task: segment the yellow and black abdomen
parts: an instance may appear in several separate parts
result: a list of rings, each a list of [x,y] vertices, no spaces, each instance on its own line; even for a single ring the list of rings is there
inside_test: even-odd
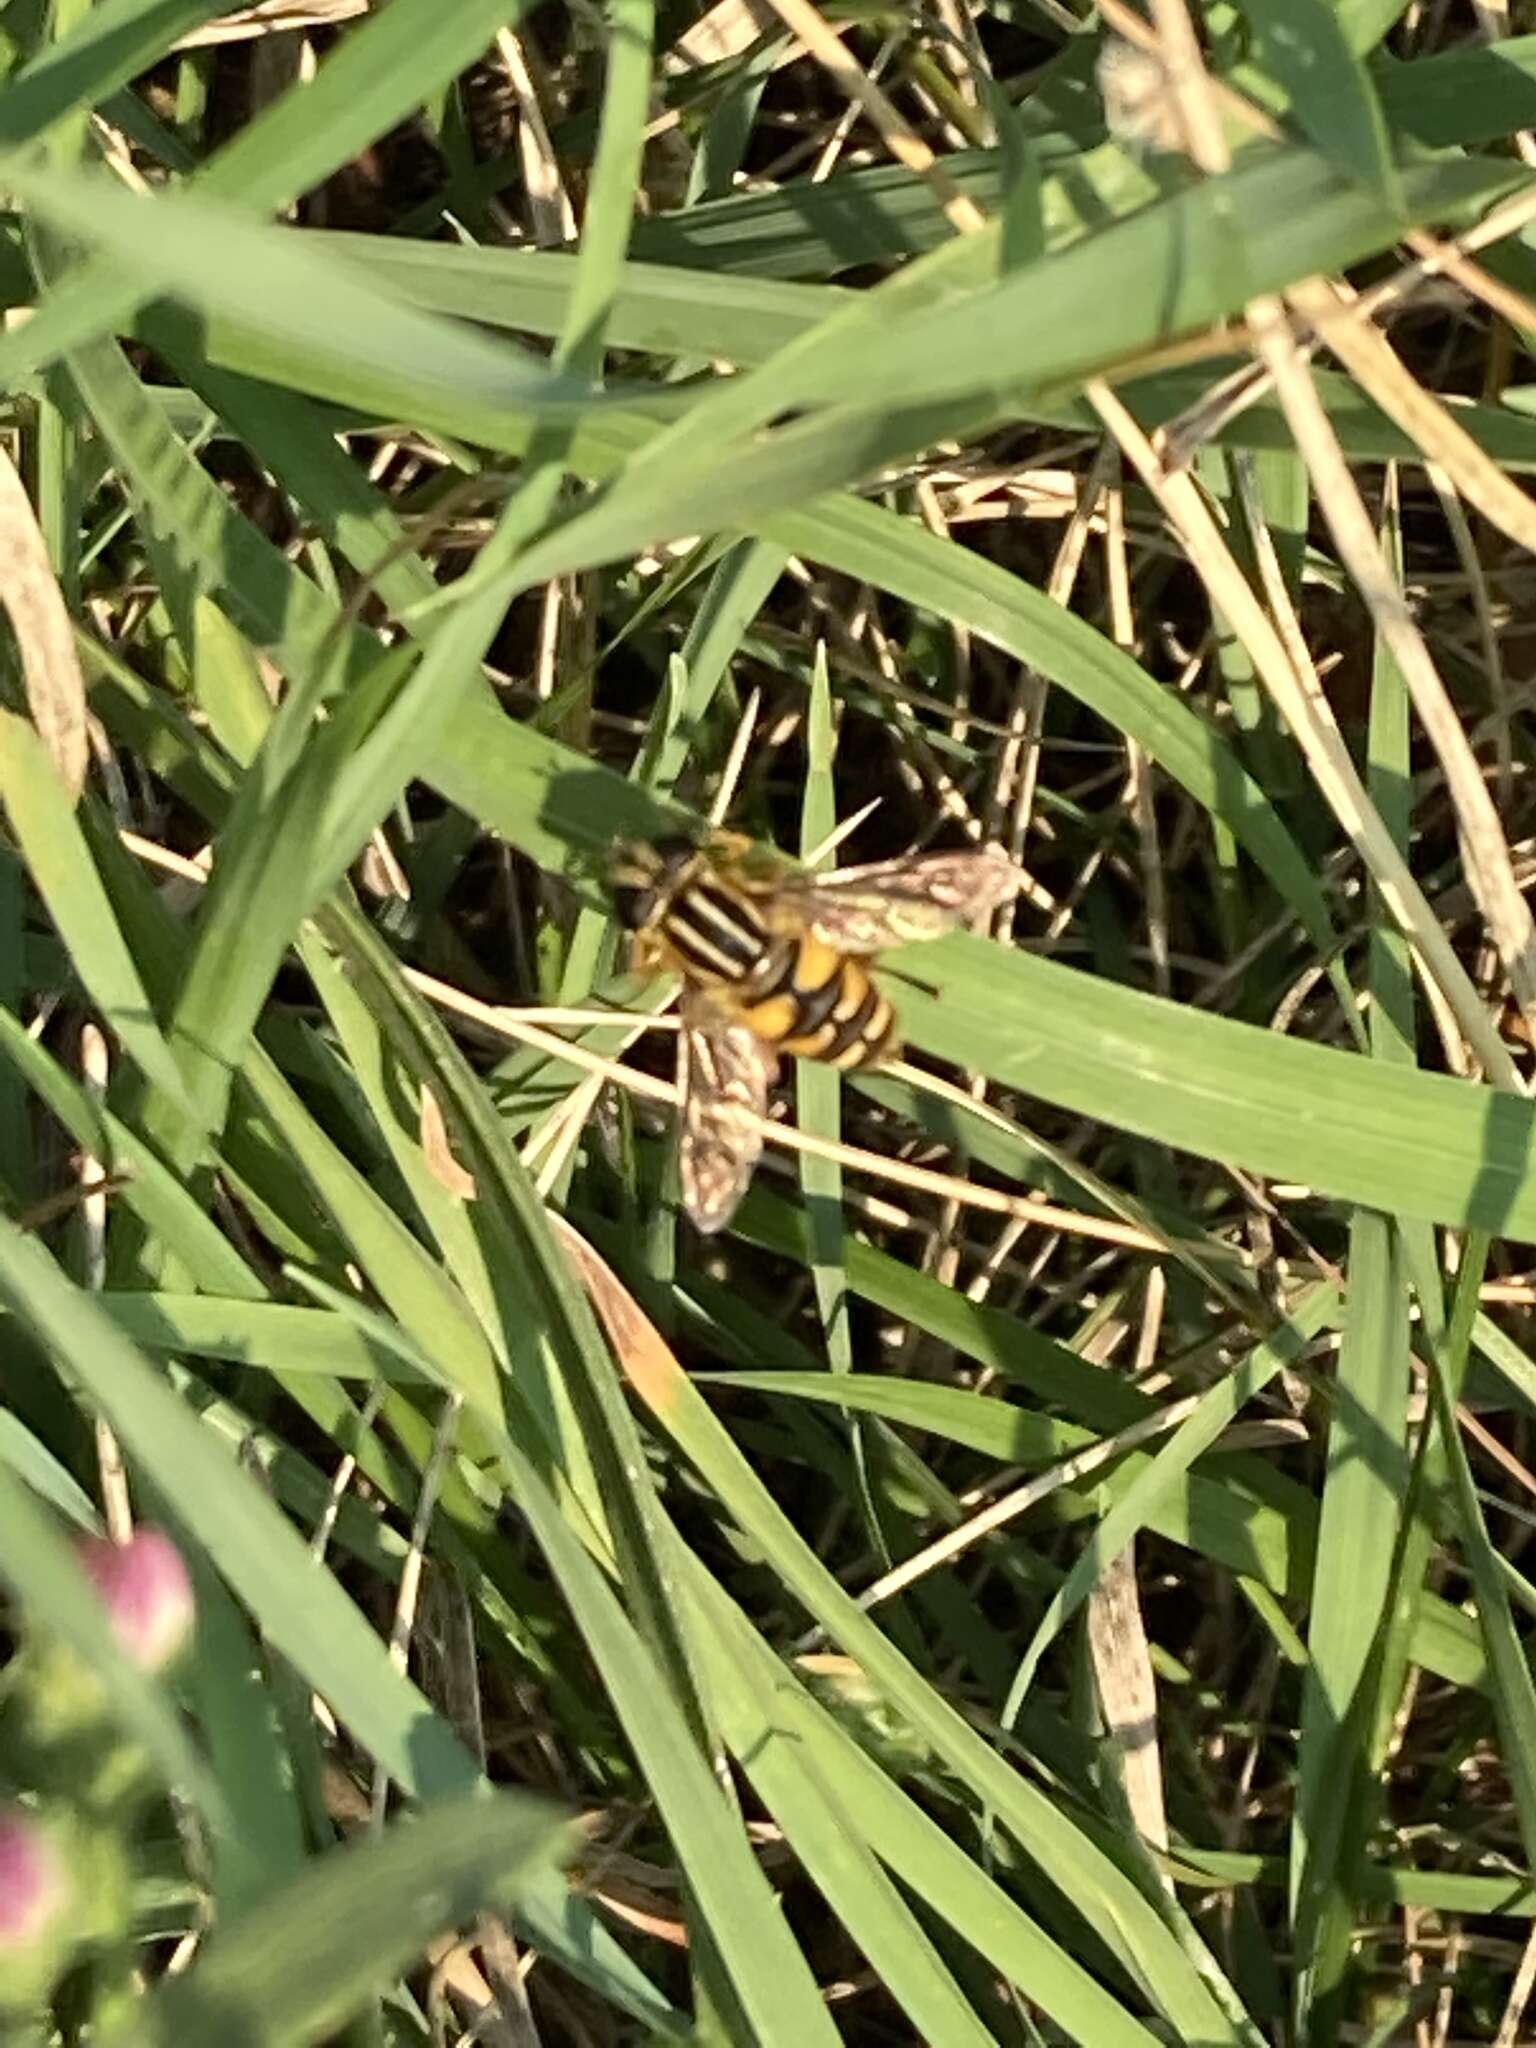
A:
[[[843,954],[808,932],[786,935],[775,941],[747,985],[737,989],[744,1021],[762,1038],[782,1051],[847,1069],[873,1063],[891,1050],[895,1022],[889,1001],[878,991],[863,961]]]

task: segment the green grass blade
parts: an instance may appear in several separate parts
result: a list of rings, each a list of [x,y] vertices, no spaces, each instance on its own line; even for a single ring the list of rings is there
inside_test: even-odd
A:
[[[0,93],[0,148],[12,148],[37,138],[48,126],[79,108],[104,99],[159,61],[180,37],[219,12],[218,0],[103,0],[42,49]]]
[[[585,385],[503,342],[494,346],[467,328],[423,314],[309,251],[302,237],[253,223],[235,207],[184,194],[149,201],[134,198],[109,179],[6,158],[0,164],[6,181],[56,230],[109,253],[145,296],[166,294],[197,309],[219,305],[236,312],[266,348],[265,368],[280,379],[285,366],[321,395],[356,396],[367,389],[383,415],[431,417],[439,387],[458,387],[471,402],[557,417],[575,417],[591,397]],[[44,365],[35,336],[27,350],[12,352],[0,341],[0,374],[9,378]],[[100,328],[76,326],[55,352],[77,345]]]
[[[821,1717],[716,1586],[697,1596],[704,1611],[694,1634],[710,1696],[724,1736],[801,1861],[923,2041],[983,2044],[994,2040],[929,1941],[920,1923],[872,1853],[862,1827],[862,1784],[849,1785],[847,1752],[807,1725]]]
[[[641,222],[634,242],[637,256],[705,271],[782,278],[821,278],[861,265],[919,253],[949,240],[953,231],[927,179],[898,165],[882,164],[776,190],[735,194]],[[1493,142],[1536,122],[1536,37],[1522,36],[1484,47],[1467,44],[1401,61],[1378,52],[1372,72],[1389,128],[1432,148]],[[1054,246],[1085,232],[1085,223],[1109,219],[1146,202],[1150,181],[1117,147],[1093,148],[1103,135],[1102,111],[1095,97],[1084,96],[1086,119],[1065,113],[1033,138],[1047,170],[1041,202],[1049,242]],[[989,215],[1004,204],[1008,168],[999,149],[970,149],[945,155],[945,174]],[[1380,39],[1374,34],[1351,42],[1357,51]]]
[[[7,1410],[0,1412],[0,1460],[39,1500],[47,1504],[82,1533],[97,1534],[98,1518],[94,1503],[65,1465],[19,1417]]]
[[[269,106],[197,176],[198,190],[253,211],[278,211],[312,189],[473,59],[517,10],[508,0],[473,0],[446,10],[427,0],[406,0],[351,31],[310,80]],[[126,322],[147,293],[143,283],[108,254],[76,267],[41,309],[26,359],[38,364]],[[95,26],[74,34],[31,68],[17,88],[16,123],[50,113],[62,84],[81,85],[77,44],[102,32]],[[111,53],[118,63],[133,55],[135,71],[148,65],[136,40]],[[90,24],[113,22],[124,8],[92,9]],[[100,53],[88,51],[87,60],[95,77]],[[172,10],[162,5],[154,18],[164,22]]]
[[[1333,2039],[1344,2008],[1344,1981],[1356,1918],[1357,1869],[1378,1808],[1376,1734],[1394,1710],[1402,1672],[1390,1648],[1403,1592],[1420,1586],[1430,1542],[1407,1466],[1410,1321],[1409,1265],[1399,1230],[1383,1215],[1359,1210],[1351,1220],[1348,1305],[1330,1422],[1303,1693],[1296,1814],[1292,1833],[1291,1900],[1298,1950],[1308,1961],[1296,1976],[1295,2003],[1301,2027]],[[1412,827],[1410,710],[1404,678],[1384,644],[1374,648],[1368,770],[1370,792],[1394,844],[1407,855]],[[1414,1005],[1411,967],[1405,943],[1376,897],[1368,962],[1371,1052],[1380,1062],[1413,1066]],[[1399,577],[1403,572],[1395,493],[1389,490],[1383,535]]]
[[[1529,1412],[1536,1413],[1536,1364],[1519,1347],[1512,1338],[1485,1314],[1479,1314],[1474,1323],[1472,1341],[1479,1354],[1495,1369],[1517,1401]]]
[[[1004,1464],[1039,1465],[1060,1459],[1096,1440],[1090,1431],[1041,1412],[966,1388],[870,1372],[846,1372],[833,1382],[825,1373],[751,1369],[693,1374],[698,1384],[739,1392],[751,1391],[779,1399],[803,1399],[860,1410],[970,1448]]]
[[[1298,149],[1186,189],[1078,245],[1048,255],[980,288],[941,296],[881,323],[878,293],[843,316],[826,349],[806,337],[776,359],[703,399],[592,507],[531,552],[529,574],[542,578],[628,554],[657,538],[728,528],[746,501],[757,518],[837,487],[982,418],[1006,416],[1032,390],[1067,384],[1218,321],[1254,295],[1360,259],[1394,240],[1401,227],[1357,187],[1345,187],[1317,157]],[[1405,203],[1411,220],[1454,214],[1491,201],[1521,181],[1484,163],[1446,163],[1405,172]],[[973,238],[964,255],[977,267],[988,252],[990,229]],[[802,409],[810,415],[770,433],[753,433],[765,422]],[[1042,301],[1053,306],[1049,323],[1032,317]],[[1230,261],[1233,241],[1240,240],[1243,263]]]
[[[259,1280],[192,1191],[126,1123],[95,1101],[10,1012],[0,1008],[0,1057],[19,1075],[80,1147],[102,1162],[105,1171],[122,1177],[119,1201],[142,1221],[149,1234],[176,1245],[184,1264],[203,1286],[222,1294],[259,1298],[264,1291]]]
[[[126,945],[67,794],[35,729],[12,713],[0,712],[0,795],[32,879],[68,951],[73,968],[107,1024],[146,1077],[183,1113],[191,1115],[191,1101],[183,1071],[162,1033],[130,948]]]
[[[510,1242],[465,1216],[463,1201],[440,1188],[421,1156],[418,1107],[415,1134],[403,1123],[402,1100],[420,1105],[421,1031],[427,1027],[416,1002],[394,976],[387,954],[368,941],[358,920],[335,911],[326,918],[326,937],[339,948],[335,960],[311,943],[303,951],[378,1123],[422,1205],[422,1214],[437,1225],[448,1268],[496,1342],[498,1376],[461,1389],[487,1420],[512,1429],[551,1484],[564,1485],[594,1531],[605,1527],[605,1517],[590,1443],[573,1412],[567,1344],[559,1320],[540,1299],[535,1252],[523,1236]],[[452,1091],[434,1076],[441,1108],[450,1113]],[[435,1264],[424,1258],[423,1275],[437,1275]],[[517,1420],[507,1411],[512,1399]]]
[[[1360,1210],[1351,1224],[1348,1301],[1330,1424],[1307,1642],[1310,1655],[1303,1688],[1296,1813],[1293,1829],[1294,1921],[1299,1952],[1308,1958],[1297,1980],[1297,2007],[1303,2024],[1327,2040],[1336,2026],[1335,2002],[1354,1918],[1349,1857],[1366,1832],[1359,1816],[1370,1791],[1368,1748],[1375,1715],[1378,1658],[1408,1471],[1405,1441],[1409,1367],[1409,1295],[1395,1231],[1388,1217]]]
[[[910,1041],[1050,1101],[1177,1147],[1311,1185],[1323,1194],[1438,1222],[1481,1225],[1517,1236],[1536,1223],[1536,1174],[1530,1162],[1536,1120],[1523,1099],[1442,1076],[1386,1070],[1381,1064],[1212,1016],[967,938],[951,937],[922,949],[922,972],[930,988],[901,988],[900,1000]]]
[[[300,1097],[271,1058],[258,1050],[246,1059],[245,1082],[262,1112],[352,1248],[358,1263],[383,1301],[423,1352],[434,1361],[440,1376],[472,1407],[500,1418],[510,1401],[518,1410],[526,1444],[538,1443],[539,1430],[499,1371],[489,1341],[463,1295],[399,1217],[306,1110]]]
[[[616,0],[611,12],[600,123],[570,301],[562,323],[556,361],[587,377],[600,377],[612,309],[617,298],[634,216],[635,194],[641,183],[641,159],[650,104],[652,48],[656,16],[652,0]]]
[[[624,1614],[608,1584],[561,1516],[548,1490],[512,1444],[502,1446],[512,1475],[512,1490],[571,1607],[661,1811],[700,1910],[749,2023],[765,2039],[789,2028],[809,2043],[834,2043],[836,2036],[804,1958],[780,1917],[760,1866],[707,1761],[673,1701],[660,1664]]]
[[[429,0],[392,0],[391,6],[353,26],[325,56],[313,76],[261,110],[198,174],[199,189],[255,212],[281,212],[432,97],[484,53],[500,30],[515,27],[526,11],[520,0],[460,0],[450,9]]]
[[[843,1260],[842,1170],[836,1161],[805,1153],[797,1163],[806,1204],[812,1278],[830,1365],[836,1373],[850,1372],[853,1364]],[[818,645],[808,709],[806,781],[801,813],[801,855],[806,858],[835,830],[837,810],[833,774],[836,741],[824,643]],[[841,1076],[832,1068],[800,1060],[795,1073],[796,1114],[803,1130],[835,1143],[841,1134]]]
[[[1462,1553],[1476,1594],[1479,1625],[1486,1651],[1503,1757],[1527,1863],[1536,1863],[1536,1685],[1512,1614],[1503,1561],[1488,1532],[1461,1435],[1456,1409],[1487,1248],[1486,1239],[1474,1237],[1465,1249],[1453,1318],[1441,1341],[1431,1343],[1431,1386],[1437,1422],[1446,1451]]]
[[[108,2034],[115,2048],[205,2048],[216,2034],[274,2044],[296,2044],[328,2037],[359,2009],[366,1997],[414,1959],[432,1935],[459,1927],[485,1907],[513,1905],[529,1880],[568,1858],[575,1845],[570,1823],[530,1796],[501,1793],[493,1797],[455,1800],[418,1819],[399,1822],[384,1836],[338,1850],[218,1932],[188,1972],[168,1979],[136,2012],[131,2025]]]
[[[944,1831],[918,1801],[904,1794],[859,1741],[778,1662],[742,1613],[699,1568],[694,1569],[691,1588],[719,1642],[706,1648],[712,1662],[729,1656],[748,1677],[747,1686],[733,1688],[724,1708],[729,1736],[745,1770],[772,1785],[800,1758],[814,1768],[849,1813],[849,1822],[908,1890],[967,1941],[1020,1993],[1040,2006],[1076,2040],[1109,2048],[1147,2048],[1154,2036],[1023,1910],[1012,1894]]]
[[[1526,35],[1483,45],[1469,43],[1443,51],[1424,62],[1405,63],[1379,50],[1372,58],[1372,74],[1391,128],[1428,147],[1440,148],[1492,142],[1527,124],[1536,105],[1536,36]]]
[[[67,1360],[130,1454],[260,1623],[265,1636],[296,1667],[402,1786],[422,1800],[440,1799],[473,1784],[478,1774],[466,1750],[411,1683],[396,1672],[379,1640],[259,1486],[195,1419],[89,1295],[73,1288],[41,1249],[0,1218],[0,1291],[48,1348]],[[562,1883],[545,1882],[522,1901],[521,1916],[531,1936],[569,1968],[626,2009],[667,2031],[670,2010],[592,1914]]]
[[[237,1607],[217,1577],[194,1557],[192,1561],[198,1615],[194,1655],[189,1682],[199,1729],[229,1809],[224,1823],[212,1826],[213,1886],[220,1916],[254,1905],[303,1866],[306,1850],[303,1811],[288,1752],[276,1724],[266,1662]]]
[[[1339,1311],[1339,1294],[1331,1287],[1318,1287],[1293,1310],[1274,1337],[1259,1345],[1230,1375],[1203,1395],[1192,1413],[1150,1459],[1143,1471],[1120,1493],[1051,1600],[1026,1649],[1003,1712],[1004,1725],[1013,1725],[1044,1653],[1096,1583],[1106,1564],[1122,1553],[1141,1530],[1151,1524],[1159,1508],[1204,1453],[1211,1448],[1241,1410],[1275,1374],[1297,1360],[1319,1330],[1328,1327]]]
[[[1236,0],[1251,30],[1251,59],[1261,75],[1256,82],[1244,73],[1243,89],[1257,85],[1261,99],[1291,117],[1309,140],[1342,174],[1365,185],[1389,214],[1401,211],[1400,187],[1383,113],[1369,72],[1355,55],[1337,11],[1320,0]]]
[[[870,504],[828,502],[776,520],[769,530],[795,549],[968,630],[1043,673],[1123,733],[1231,830],[1295,912],[1322,952],[1332,947],[1332,921],[1310,866],[1258,786],[1214,729],[1150,679],[1146,671],[1109,640],[1020,579],[974,553]]]
[[[1059,1810],[1012,1770],[919,1675],[830,1575],[771,1500],[747,1463],[682,1373],[655,1359],[638,1389],[661,1424],[700,1470],[736,1523],[762,1550],[785,1585],[831,1634],[977,1799],[990,1806],[1027,1852],[1094,1922],[1164,2015],[1188,2037],[1216,2044],[1237,2040],[1224,2012],[1168,1927],[1126,1876]]]
[[[606,330],[612,345],[669,358],[699,352],[745,364],[759,363],[824,319],[846,295],[840,289],[710,273],[661,264],[626,260],[618,274]],[[576,257],[564,251],[504,250],[319,231],[313,237],[318,250],[333,249],[397,296],[428,312],[452,313],[490,325],[553,336],[565,328],[578,266]],[[643,239],[646,223],[639,222],[635,233]]]
[[[1028,1469],[1057,1462],[1091,1447],[1098,1439],[1079,1427],[969,1390],[880,1375],[742,1371],[721,1375],[695,1375],[702,1383],[760,1392],[773,1397],[835,1405],[922,1430],[937,1439],[967,1447],[1005,1466],[1017,1463]],[[1135,1494],[1156,1532],[1279,1591],[1290,1583],[1293,1542],[1282,1515],[1198,1476],[1189,1479],[1176,1464],[1144,1495],[1140,1489],[1154,1462],[1147,1451],[1124,1450],[1108,1478],[1099,1473],[1080,1487],[1052,1486],[1049,1494],[1057,1511],[1079,1516],[1097,1500],[1105,1508]],[[1157,1434],[1155,1407],[1144,1421],[1145,1434]]]

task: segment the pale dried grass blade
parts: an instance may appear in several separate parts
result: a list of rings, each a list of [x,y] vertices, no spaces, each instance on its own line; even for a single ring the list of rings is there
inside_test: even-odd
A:
[[[1229,159],[1218,105],[1211,91],[1199,41],[1184,0],[1151,0],[1151,13],[1157,30],[1160,60],[1164,68],[1168,92],[1190,157],[1213,175],[1226,170]]]
[[[1064,1488],[1076,1485],[1091,1472],[1177,1427],[1193,1412],[1201,1397],[1192,1394],[1140,1418],[1115,1434],[1091,1444],[999,1498],[871,1582],[858,1597],[860,1606],[869,1611],[928,1574],[952,1562],[985,1538]]]
[[[762,690],[754,685],[740,717],[710,811],[710,825],[718,829],[727,817],[737,789],[762,702]]]
[[[1536,554],[1536,504],[1477,444],[1441,402],[1422,387],[1408,371],[1380,329],[1344,296],[1345,288],[1315,278],[1289,289],[1285,298],[1375,402],[1416,443],[1426,461],[1436,462],[1470,504],[1526,551]]]
[[[531,225],[537,246],[554,249],[576,237],[575,215],[562,177],[531,68],[521,41],[510,29],[501,30],[495,42],[517,105],[519,117],[517,145],[523,169]]]
[[[1160,1851],[1168,1847],[1166,1810],[1156,1729],[1157,1702],[1149,1648],[1138,1600],[1133,1546],[1129,1546],[1106,1565],[1086,1604],[1087,1639],[1106,1725],[1119,1756],[1127,1806],[1140,1836]]]
[[[720,0],[679,36],[662,62],[663,74],[673,78],[701,66],[716,64],[741,55],[770,31],[778,18],[769,0]]]
[[[1528,1936],[1510,1990],[1507,2003],[1494,2044],[1494,2048],[1519,2048],[1525,2014],[1533,1990],[1536,1986],[1536,1928]]]
[[[10,620],[20,654],[29,709],[34,724],[70,796],[77,804],[84,785],[88,759],[86,692],[71,621],[31,502],[10,456],[0,448],[0,600]]]
[[[1536,925],[1515,879],[1508,844],[1481,769],[1403,595],[1383,555],[1370,518],[1279,303],[1266,298],[1249,307],[1250,331],[1275,380],[1276,391],[1344,566],[1370,610],[1378,633],[1404,675],[1416,712],[1440,762],[1457,816],[1468,879],[1526,1024],[1536,1032]]]
[[[573,1264],[606,1336],[620,1370],[639,1396],[654,1413],[664,1414],[675,1405],[675,1392],[685,1375],[668,1343],[602,1256],[558,1211],[548,1211],[549,1225]]]
[[[1435,277],[1445,276],[1517,329],[1536,330],[1536,304],[1471,260],[1468,250],[1485,248],[1527,227],[1536,215],[1536,191],[1525,191],[1491,210],[1489,214],[1454,240],[1442,240],[1422,230],[1407,236],[1416,260],[1360,292],[1348,303],[1355,318],[1364,321],[1397,309]],[[1169,469],[1188,464],[1199,446],[1211,439],[1271,389],[1272,380],[1265,364],[1252,360],[1215,384],[1181,415],[1163,424],[1154,438]],[[1318,345],[1315,333],[1303,349],[1307,354]],[[1268,124],[1256,123],[1261,132],[1270,132]]]
[[[430,1174],[447,1192],[463,1200],[474,1200],[476,1193],[476,1179],[458,1160],[453,1153],[444,1115],[437,1097],[430,1088],[423,1087],[420,1092],[419,1115],[419,1133],[424,1162]]]
[[[932,149],[915,131],[839,40],[839,35],[808,0],[772,0],[776,14],[845,91],[857,101],[896,159],[928,183],[951,226],[959,233],[977,233],[986,226],[986,218],[974,201],[957,186]]]
[[[171,46],[178,51],[237,41],[247,41],[281,32],[290,32],[315,27],[330,27],[369,12],[369,0],[258,0],[258,4],[222,15],[188,32]]]
[[[1492,1080],[1516,1092],[1524,1092],[1517,1068],[1460,960],[1367,795],[1313,675],[1299,675],[1275,625],[1238,568],[1201,493],[1189,475],[1167,473],[1139,425],[1107,384],[1093,379],[1084,391],[1164,510],[1215,606],[1238,636],[1304,754],[1315,780],[1375,881],[1395,921],[1411,941],[1420,970],[1443,990],[1462,1030]]]

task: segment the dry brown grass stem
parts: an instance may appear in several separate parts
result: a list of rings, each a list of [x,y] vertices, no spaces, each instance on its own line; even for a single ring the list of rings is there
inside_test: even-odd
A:
[[[291,33],[310,28],[332,28],[369,11],[369,0],[258,0],[258,4],[231,11],[203,24],[178,39],[172,47],[179,51]]]
[[[1536,325],[1536,306],[1471,261],[1470,252],[1518,232],[1536,217],[1536,190],[1526,190],[1492,209],[1483,222],[1448,242],[1420,229],[1404,237],[1419,259],[1398,278],[1358,297],[1340,280],[1313,278],[1289,287],[1285,298],[1353,375],[1362,388],[1423,452],[1426,460],[1438,461],[1469,501],[1520,546],[1536,552],[1536,505],[1465,432],[1445,405],[1412,378],[1370,316],[1429,275],[1446,275],[1519,328]],[[1190,156],[1207,175],[1221,175],[1231,161],[1220,115],[1272,139],[1282,135],[1275,121],[1230,87],[1206,74],[1182,0],[1157,0],[1155,30],[1118,0],[1105,0],[1100,14],[1125,40],[1162,61]],[[1257,380],[1242,385],[1243,402],[1252,402],[1264,386]]]
[[[1216,608],[1238,636],[1302,750],[1319,787],[1373,877],[1392,916],[1413,944],[1422,971],[1438,982],[1485,1070],[1502,1085],[1521,1092],[1517,1069],[1459,959],[1367,795],[1311,667],[1299,673],[1274,622],[1239,569],[1199,489],[1189,475],[1167,472],[1138,424],[1110,387],[1096,380],[1087,387],[1088,396],[1164,510]]]
[[[1440,762],[1457,818],[1469,880],[1523,1015],[1536,1032],[1536,925],[1515,880],[1504,832],[1483,774],[1401,590],[1383,554],[1371,520],[1279,303],[1267,298],[1249,307],[1249,326],[1270,373],[1340,557],[1370,611],[1378,635],[1402,671],[1421,724]],[[1494,1071],[1480,1045],[1477,1049],[1491,1075]],[[1447,996],[1455,992],[1439,975]]]
[[[73,804],[81,796],[88,760],[86,694],[71,620],[32,502],[10,455],[0,447],[0,601],[10,621],[20,659],[28,710]]]
[[[1468,502],[1525,551],[1536,554],[1536,504],[1477,444],[1445,405],[1412,377],[1379,328],[1361,312],[1351,289],[1339,282],[1311,278],[1287,289],[1286,299],[1382,410],[1415,442],[1425,461],[1439,464]]]
[[[895,158],[927,183],[956,232],[975,233],[986,225],[986,218],[974,201],[957,186],[929,145],[920,137],[858,63],[810,0],[771,0],[780,18],[847,94],[859,104]]]
[[[994,1502],[872,1582],[859,1597],[860,1607],[871,1610],[932,1572],[952,1563],[978,1542],[1030,1510],[1061,1489],[1073,1485],[1099,1467],[1181,1425],[1203,1397],[1195,1393],[1138,1420],[1121,1431],[1085,1448]]]
[[[1462,834],[1470,881],[1522,1013],[1530,1020],[1536,1000],[1536,928],[1515,882],[1502,828],[1471,748],[1389,567],[1280,302],[1265,295],[1246,309],[1252,342],[1269,372],[1341,557],[1372,614],[1379,635],[1404,672],[1418,714],[1442,764]],[[1309,663],[1298,661],[1298,635],[1288,646],[1252,593],[1190,478],[1167,471],[1130,415],[1104,384],[1088,391],[1169,517],[1214,601],[1238,635],[1308,759],[1309,766],[1425,969],[1449,1000],[1461,1029],[1492,1079],[1523,1093],[1517,1070],[1481,1001],[1364,790]],[[1316,279],[1289,294],[1330,343],[1342,339],[1341,356],[1366,384],[1368,372],[1417,426],[1435,433],[1436,449],[1454,447],[1458,470],[1446,469],[1480,509],[1536,526],[1529,501],[1502,477],[1468,438],[1409,377],[1375,329],[1366,341],[1351,309],[1340,322],[1340,290]],[[1249,117],[1254,110],[1206,75],[1183,0],[1156,0],[1156,34],[1115,0],[1106,0],[1105,20],[1162,61],[1177,99],[1187,150],[1203,172],[1218,176],[1230,161],[1217,107]]]

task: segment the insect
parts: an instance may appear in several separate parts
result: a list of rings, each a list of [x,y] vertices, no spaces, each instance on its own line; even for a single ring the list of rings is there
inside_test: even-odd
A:
[[[934,939],[960,922],[1011,901],[1024,877],[1000,848],[929,853],[812,876],[760,855],[748,840],[720,833],[702,845],[683,837],[620,847],[611,873],[618,917],[632,932],[636,971],[672,970],[683,981],[678,1076],[682,1108],[679,1159],[684,1208],[701,1233],[723,1230],[744,1194],[761,1151],[761,1126],[781,1054],[793,1054],[847,1069],[871,1065],[895,1050],[895,1013],[868,970],[872,955],[899,944]]]

